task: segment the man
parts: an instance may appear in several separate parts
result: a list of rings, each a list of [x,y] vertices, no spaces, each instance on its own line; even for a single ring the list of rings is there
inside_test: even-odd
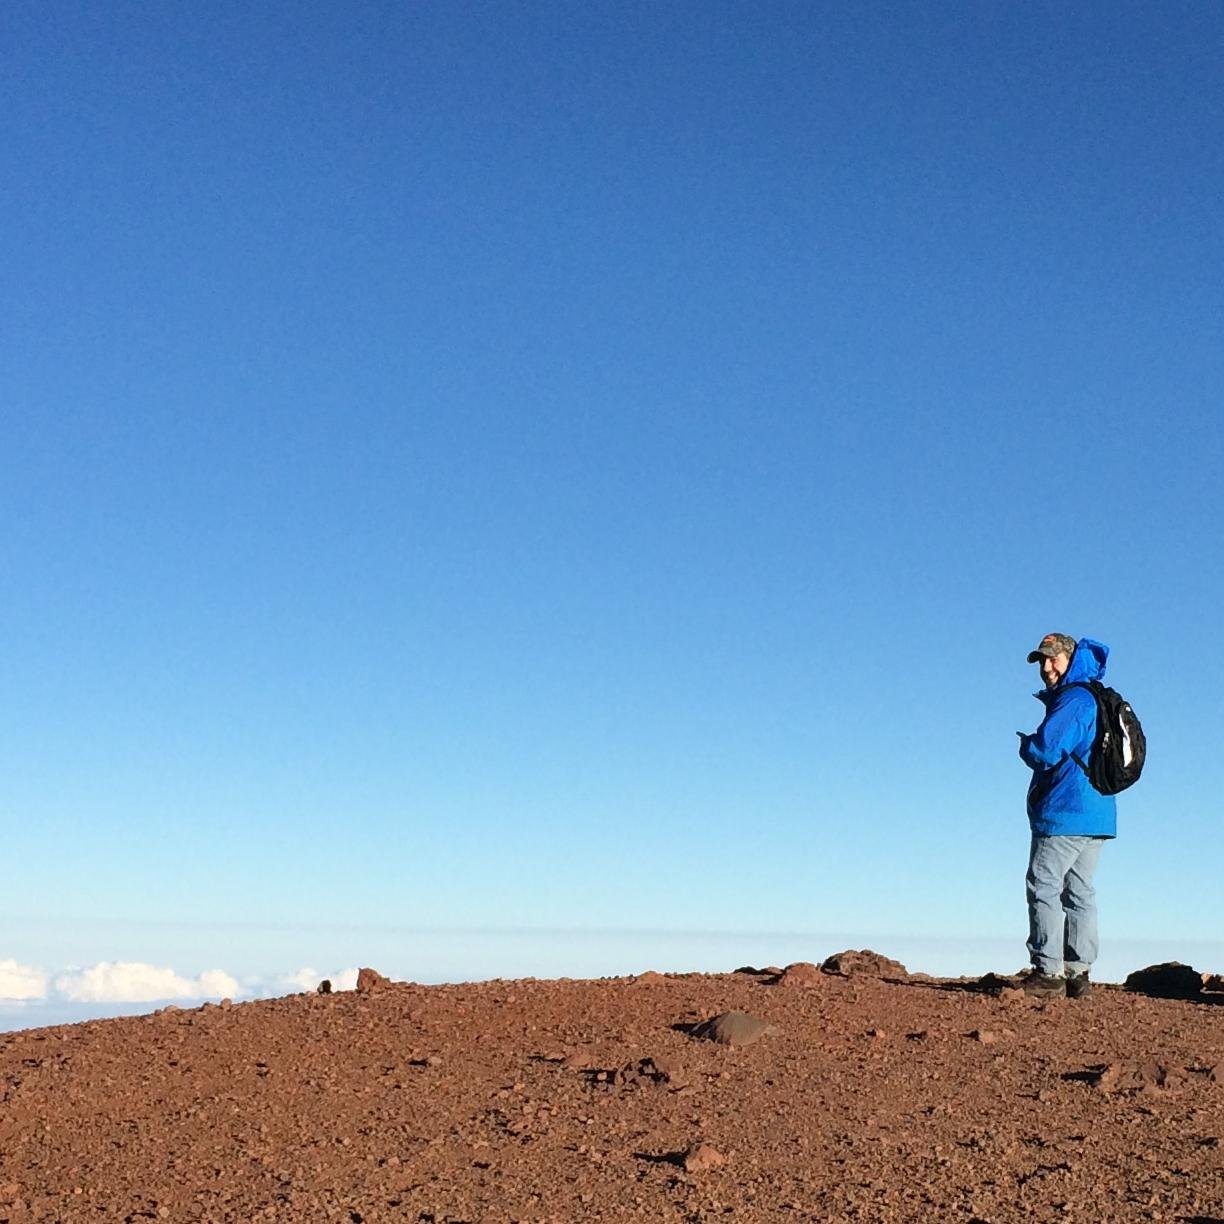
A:
[[[1045,707],[1045,716],[1035,734],[1020,733],[1020,757],[1033,771],[1026,801],[1032,836],[1026,886],[1029,922],[1028,950],[1033,967],[1023,986],[1027,993],[1039,997],[1086,998],[1090,992],[1089,971],[1098,951],[1097,914],[1092,879],[1103,843],[1117,834],[1115,797],[1099,794],[1088,780],[1086,768],[1096,733],[1097,707],[1092,693],[1074,682],[1103,679],[1109,647],[1086,638],[1077,642],[1066,634],[1050,633],[1028,656],[1028,663],[1038,663],[1045,690],[1035,694]]]

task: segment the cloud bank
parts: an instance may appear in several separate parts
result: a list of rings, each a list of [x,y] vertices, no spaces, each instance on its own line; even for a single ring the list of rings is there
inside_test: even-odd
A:
[[[349,967],[330,974],[320,973],[308,966],[291,973],[239,979],[221,969],[207,969],[194,977],[184,976],[172,968],[140,962],[105,961],[86,968],[72,968],[53,974],[43,968],[19,963],[14,959],[0,959],[0,1003],[145,1003],[158,1001],[254,998],[314,990],[325,977],[331,981],[333,990],[354,990],[358,969]]]
[[[149,1002],[158,1000],[233,997],[239,990],[238,981],[223,971],[216,969],[205,971],[194,979],[182,977],[173,970],[137,962],[102,962],[90,968],[57,976],[53,984],[56,995],[62,999],[74,1002]]]
[[[279,984],[285,988],[281,993],[293,990],[300,991],[314,991],[325,978],[330,981],[334,991],[355,989],[359,970],[355,967],[348,968],[331,975],[321,974],[309,967],[304,967],[295,973],[279,979]]]
[[[43,999],[46,995],[49,974],[39,968],[20,964],[14,959],[0,960],[0,1000],[9,1001],[21,1001]]]

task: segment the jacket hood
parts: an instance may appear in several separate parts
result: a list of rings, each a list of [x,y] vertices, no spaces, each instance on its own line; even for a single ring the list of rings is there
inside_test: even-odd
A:
[[[1079,641],[1067,672],[1056,687],[1079,681],[1100,680],[1104,678],[1109,650],[1108,646],[1094,640],[1085,638]]]

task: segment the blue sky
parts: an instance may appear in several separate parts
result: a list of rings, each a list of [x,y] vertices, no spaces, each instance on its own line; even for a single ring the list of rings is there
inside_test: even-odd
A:
[[[1217,782],[1224,286],[1224,9],[1213,5],[420,4],[140,6],[14,3],[0,13],[0,266],[0,685],[1,961],[55,975],[113,961],[258,978],[368,963],[404,978],[717,966],[747,937],[818,960],[828,939],[909,940],[915,969],[985,938],[1023,964],[1024,771],[1013,733],[1038,721],[1027,651],[1049,629],[1109,642],[1110,674],[1148,726],[1152,758],[1098,874],[1104,941],[1222,939]]]

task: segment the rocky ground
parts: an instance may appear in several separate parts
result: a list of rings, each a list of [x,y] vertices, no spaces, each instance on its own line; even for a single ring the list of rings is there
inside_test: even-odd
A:
[[[469,1221],[803,1221],[1224,1220],[1224,1006],[1224,993],[1188,989],[1181,1000],[1100,987],[1085,1001],[1035,1002],[998,980],[980,984],[912,979],[887,961],[850,957],[786,971],[430,986],[388,983],[366,973],[361,992],[303,995],[0,1035],[0,1222],[51,1221]]]

